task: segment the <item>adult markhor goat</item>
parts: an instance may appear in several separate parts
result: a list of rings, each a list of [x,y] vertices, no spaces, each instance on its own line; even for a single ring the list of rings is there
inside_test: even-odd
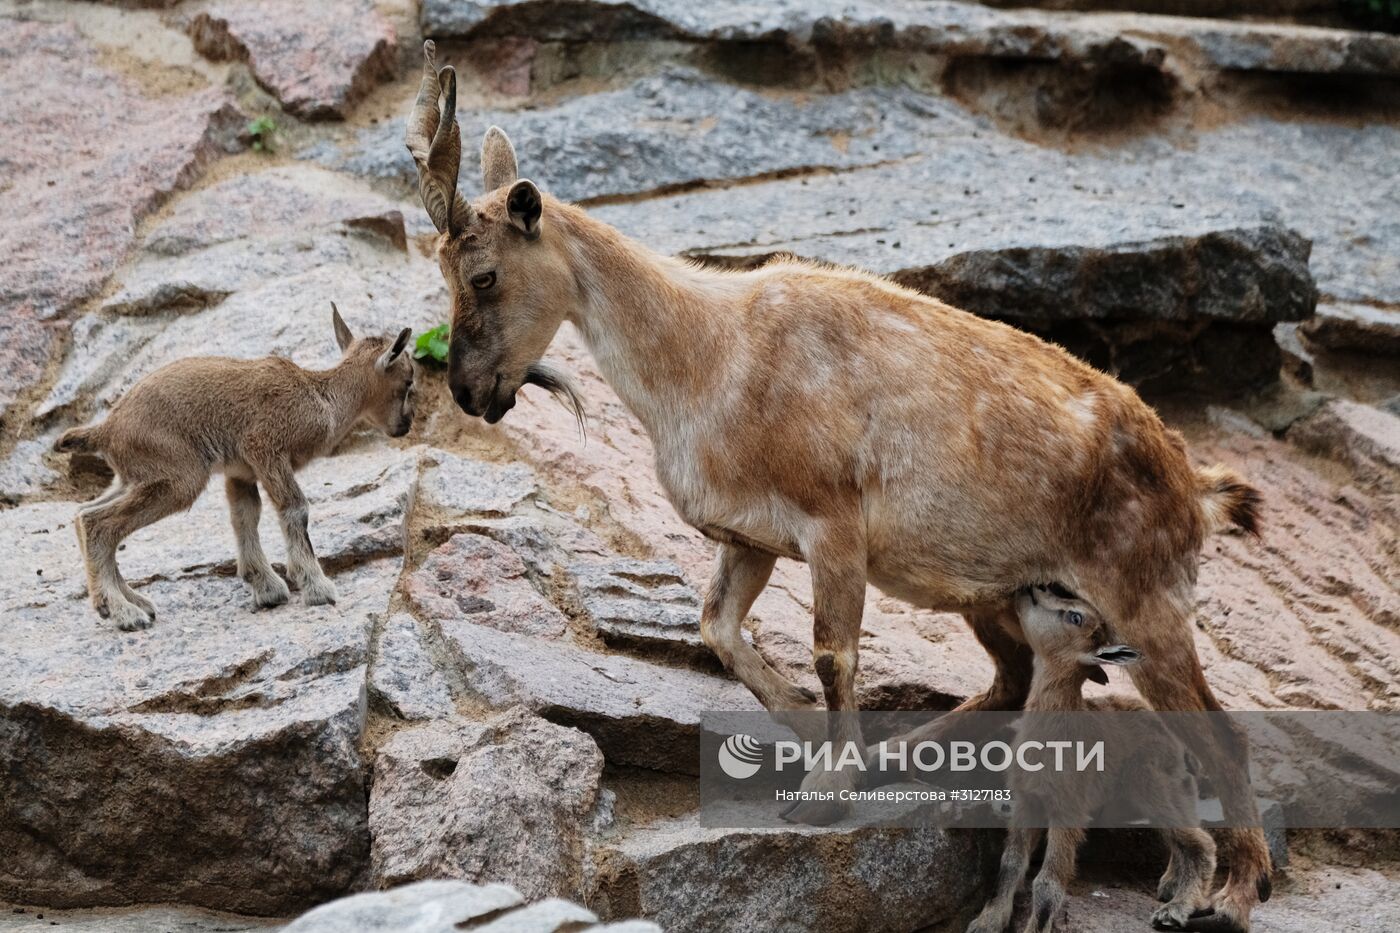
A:
[[[811,569],[814,598],[814,663],[830,711],[854,711],[858,641],[867,582],[919,606],[962,612],[997,665],[992,687],[963,705],[968,710],[1018,709],[1026,697],[1033,664],[1011,600],[1023,585],[1058,580],[1098,609],[1145,658],[1132,674],[1143,695],[1160,710],[1219,710],[1194,653],[1191,622],[1198,557],[1205,535],[1228,521],[1255,492],[1226,470],[1193,470],[1183,443],[1131,389],[1029,334],[985,320],[863,272],[783,260],[746,272],[710,270],[655,253],[518,177],[516,156],[505,134],[493,126],[482,143],[483,195],[468,203],[457,190],[460,149],[454,69],[435,67],[433,43],[424,44],[427,61],[405,140],[418,165],[421,198],[439,232],[436,255],[453,297],[448,384],[462,410],[495,423],[507,412],[565,319],[576,325],[604,376],[653,439],[660,483],[683,519],[719,543],[718,563],[700,622],[704,640],[766,707],[776,712],[815,709],[818,698],[779,675],[740,635],[740,624],[781,556],[805,561]],[[1231,875],[1213,900],[1212,928],[1243,931],[1256,900],[1268,896],[1270,864],[1262,830],[1231,830]],[[1247,785],[1238,779],[1221,788],[1227,811],[1258,819]],[[808,800],[787,815],[811,823],[838,819],[841,805]],[[815,774],[807,789],[839,790],[854,781],[850,771]],[[830,716],[833,741],[860,741],[855,716]]]

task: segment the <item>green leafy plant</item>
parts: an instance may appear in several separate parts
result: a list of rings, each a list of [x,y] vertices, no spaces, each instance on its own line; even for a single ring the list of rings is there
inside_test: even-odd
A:
[[[431,361],[439,365],[446,365],[449,349],[449,325],[441,324],[418,335],[415,342],[414,358],[420,360]]]
[[[256,151],[272,151],[272,138],[276,131],[276,121],[268,115],[262,115],[250,121],[247,126],[247,133],[252,138],[251,147]]]
[[[1393,28],[1400,27],[1400,0],[1346,0],[1345,5],[1355,13],[1369,17],[1372,25],[1387,26]]]

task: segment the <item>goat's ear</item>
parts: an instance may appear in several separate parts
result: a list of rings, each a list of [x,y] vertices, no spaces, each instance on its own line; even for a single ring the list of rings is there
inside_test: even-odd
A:
[[[507,206],[510,222],[530,240],[537,239],[540,234],[542,207],[542,196],[535,184],[527,179],[521,179],[513,184],[507,197]]]
[[[333,301],[331,304],[333,315],[333,326],[337,343],[341,351],[344,352],[354,340],[353,334],[348,327],[339,313],[336,306]]]
[[[1086,665],[1086,675],[1089,680],[1102,685],[1108,685],[1109,681],[1107,673],[1098,665]]]
[[[1094,656],[1097,662],[1118,665],[1129,665],[1141,661],[1142,657],[1138,650],[1127,645],[1109,645],[1095,651]]]
[[[517,180],[518,174],[517,158],[512,144],[504,132],[498,127],[493,125],[487,131],[483,139],[481,154],[481,162],[483,175],[484,191],[490,192],[513,183]]]
[[[399,334],[392,345],[381,356],[377,362],[378,368],[382,371],[386,371],[404,351],[411,336],[411,328],[404,328]]]

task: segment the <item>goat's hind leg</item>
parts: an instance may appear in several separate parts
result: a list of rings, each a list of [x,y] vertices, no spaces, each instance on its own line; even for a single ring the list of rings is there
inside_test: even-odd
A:
[[[967,933],[1002,933],[1008,927],[1014,912],[1014,900],[1025,878],[1034,849],[1039,841],[1041,830],[1011,828],[1008,832],[1004,850],[1002,855],[995,891],[975,920],[968,926]]]
[[[260,519],[261,501],[255,480],[231,476],[225,476],[225,486],[237,547],[237,573],[253,592],[256,608],[271,608],[286,603],[290,597],[290,590],[287,584],[270,564],[261,545],[258,529]]]
[[[135,595],[122,578],[116,560],[116,550],[121,541],[135,531],[175,512],[189,508],[198,496],[199,487],[179,486],[163,480],[136,484],[99,506],[82,511],[80,524],[89,566],[89,574],[96,582],[89,595],[100,616],[112,618],[120,630],[129,631],[147,628],[151,625],[155,614],[154,606],[143,598],[131,599],[127,594]]]

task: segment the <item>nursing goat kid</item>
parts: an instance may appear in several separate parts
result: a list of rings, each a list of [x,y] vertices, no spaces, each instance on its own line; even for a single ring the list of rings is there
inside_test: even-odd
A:
[[[1022,933],[1046,933],[1065,928],[1060,921],[1084,832],[1107,801],[1116,799],[1147,804],[1170,852],[1170,862],[1158,885],[1158,898],[1166,902],[1151,918],[1155,929],[1180,930],[1208,908],[1206,899],[1215,868],[1215,842],[1197,823],[1197,782],[1187,766],[1185,749],[1168,731],[1152,728],[1138,716],[1113,716],[1114,712],[1153,715],[1135,698],[1117,696],[1089,699],[1082,694],[1086,680],[1107,681],[1099,665],[1134,665],[1143,659],[1135,648],[1114,641],[1108,624],[1093,608],[1056,584],[1025,588],[1015,599],[1019,620],[1036,657],[1026,712],[1017,727],[1016,742],[1056,739],[1082,731],[1110,744],[1110,765],[1099,771],[1086,769],[1071,776],[1042,770],[1013,772],[1010,783],[1017,812],[1037,810],[1049,818],[1049,830],[1038,829],[1029,819],[1012,820],[994,894],[966,933],[1004,933],[1012,917],[1015,896],[1027,873],[1033,852],[1042,834],[1046,837],[1045,856],[1032,888],[1032,901]]]
[[[871,274],[795,261],[776,261],[747,272],[714,270],[660,255],[519,177],[516,154],[505,134],[493,126],[483,138],[483,193],[470,203],[457,191],[461,143],[455,112],[456,72],[435,66],[433,43],[425,43],[426,65],[405,138],[418,167],[421,199],[438,231],[436,254],[452,298],[448,387],[462,411],[494,423],[504,416],[564,320],[575,324],[603,375],[652,438],[660,484],[683,519],[719,544],[717,567],[702,611],[702,637],[728,668],[775,714],[818,708],[816,696],[786,679],[740,637],[741,624],[780,556],[809,564],[814,596],[814,667],[831,711],[828,739],[861,742],[856,705],[857,653],[867,582],[920,607],[961,612],[996,663],[994,684],[962,709],[1019,709],[1030,685],[1032,660],[1011,596],[1024,585],[1059,580],[1096,606],[1148,659],[1132,671],[1140,691],[1157,709],[1218,710],[1191,640],[1195,581],[1202,540],[1255,494],[1226,470],[1193,470],[1184,444],[1130,388],[1027,333],[975,316]],[[1233,833],[1232,873],[1213,902],[1226,929],[1247,930],[1251,908],[1268,891],[1270,866],[1262,829]],[[1221,788],[1236,825],[1252,826],[1258,815],[1246,784]],[[786,815],[817,824],[841,818],[843,803],[805,799]],[[813,774],[806,789],[834,791],[855,787],[855,769]]]

